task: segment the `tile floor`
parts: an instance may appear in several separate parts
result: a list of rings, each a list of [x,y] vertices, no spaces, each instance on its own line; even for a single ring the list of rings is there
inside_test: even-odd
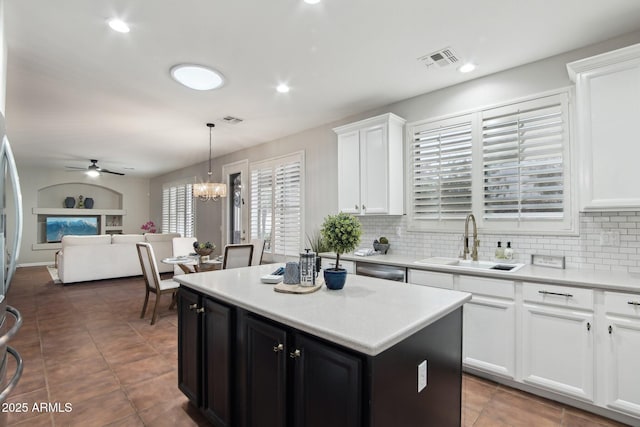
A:
[[[143,278],[110,280],[66,286],[53,284],[45,267],[19,268],[8,296],[9,303],[20,310],[24,319],[23,327],[10,344],[20,352],[24,360],[24,375],[8,400],[5,408],[14,410],[4,414],[10,426],[191,426],[208,425],[177,388],[177,319],[175,311],[167,311],[170,299],[165,295],[160,320],[153,326],[149,325],[150,311],[144,321],[138,317],[144,297]],[[463,377],[463,425],[480,427],[523,426],[617,426],[622,425],[606,419],[469,375]],[[33,404],[60,402],[59,412],[34,411]],[[15,363],[11,362],[8,368],[9,376],[14,371]],[[64,411],[64,403],[72,404],[69,412]],[[27,411],[17,412],[25,406]]]

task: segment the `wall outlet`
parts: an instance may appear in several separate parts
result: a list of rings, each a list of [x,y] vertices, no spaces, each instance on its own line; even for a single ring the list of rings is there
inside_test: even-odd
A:
[[[427,385],[427,361],[425,360],[418,365],[417,375],[418,373],[417,382],[417,391],[418,393],[422,391]]]
[[[620,235],[619,231],[602,231],[600,235],[600,246],[620,247]]]

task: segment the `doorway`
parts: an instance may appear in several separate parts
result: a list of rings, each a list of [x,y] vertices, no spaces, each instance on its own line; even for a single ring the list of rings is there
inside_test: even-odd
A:
[[[228,196],[222,205],[223,212],[222,219],[222,246],[229,244],[237,244],[248,243],[249,239],[248,232],[248,202],[247,198],[248,182],[248,160],[243,160],[232,164],[224,165],[222,169],[224,180],[228,189]]]

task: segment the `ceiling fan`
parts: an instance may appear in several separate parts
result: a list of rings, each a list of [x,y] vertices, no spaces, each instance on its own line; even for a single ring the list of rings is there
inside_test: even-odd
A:
[[[69,169],[86,171],[88,175],[93,177],[98,176],[102,173],[106,173],[123,176],[126,174],[118,172],[108,170],[101,167],[97,165],[98,160],[90,159],[91,164],[86,168],[71,166],[64,166]]]

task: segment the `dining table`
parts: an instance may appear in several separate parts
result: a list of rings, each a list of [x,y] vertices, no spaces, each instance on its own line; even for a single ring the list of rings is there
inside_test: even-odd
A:
[[[181,256],[165,258],[161,260],[162,263],[176,265],[186,274],[198,272],[217,270],[221,269],[222,265],[222,261],[217,259],[211,259],[204,261],[201,260],[200,256],[196,255],[188,255],[184,256]]]

